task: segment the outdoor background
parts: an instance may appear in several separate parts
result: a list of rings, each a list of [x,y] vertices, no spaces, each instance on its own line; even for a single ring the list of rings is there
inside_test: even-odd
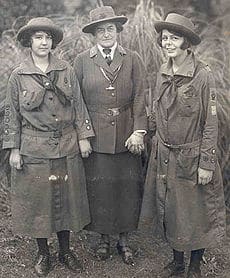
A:
[[[88,14],[90,10],[98,5],[112,5],[118,15],[125,14],[129,20],[119,38],[122,45],[137,51],[143,59],[147,74],[149,90],[146,96],[146,104],[151,98],[152,90],[155,84],[155,77],[160,65],[165,58],[156,43],[156,33],[153,26],[154,21],[163,19],[169,11],[175,11],[193,18],[203,42],[193,50],[214,72],[218,94],[218,112],[219,124],[218,155],[223,175],[227,211],[230,212],[230,164],[229,160],[230,142],[230,19],[230,0],[224,0],[76,0],[0,0],[0,147],[3,129],[2,122],[7,81],[11,72],[27,55],[27,51],[21,48],[15,41],[17,30],[33,17],[40,16],[47,16],[64,29],[64,40],[55,51],[58,56],[72,63],[77,54],[90,47],[93,42],[91,37],[81,32],[81,28],[88,20]],[[134,232],[131,237],[131,246],[135,249],[136,263],[135,267],[124,266],[114,247],[110,261],[106,262],[98,262],[93,255],[93,251],[98,239],[97,235],[84,232],[72,235],[72,245],[74,250],[84,262],[85,271],[76,276],[66,271],[57,263],[56,257],[57,245],[55,237],[50,240],[51,250],[55,267],[48,277],[148,277],[156,277],[161,268],[170,260],[170,250],[167,243],[153,237],[151,230]],[[23,238],[13,235],[11,230],[10,205],[10,170],[8,164],[8,152],[0,150],[0,277],[35,277],[33,270],[33,261],[36,255],[36,244],[29,238]],[[203,270],[206,277],[230,277],[230,241],[228,236],[225,243],[217,248],[207,251],[204,259]],[[228,214],[227,222],[230,223]]]

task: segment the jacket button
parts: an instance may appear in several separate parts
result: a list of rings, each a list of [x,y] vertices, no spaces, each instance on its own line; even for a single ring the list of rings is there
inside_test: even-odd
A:
[[[87,125],[86,128],[88,130],[92,129],[91,128],[90,125]]]
[[[87,120],[86,118],[85,123],[88,124],[89,122],[88,118]]]
[[[164,161],[165,164],[168,164],[168,160],[166,158]]]
[[[115,125],[115,122],[113,121],[112,120],[111,125]]]
[[[112,92],[111,94],[114,98],[115,95],[116,94]]]

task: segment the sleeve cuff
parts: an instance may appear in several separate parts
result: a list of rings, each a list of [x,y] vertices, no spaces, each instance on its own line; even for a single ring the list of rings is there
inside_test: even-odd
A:
[[[203,154],[201,153],[199,164],[199,167],[205,169],[205,170],[209,170],[214,171],[216,167],[217,159],[217,157],[216,156],[206,155],[208,154]]]

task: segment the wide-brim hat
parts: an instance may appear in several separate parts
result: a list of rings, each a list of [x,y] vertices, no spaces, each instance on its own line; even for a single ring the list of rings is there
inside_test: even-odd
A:
[[[189,41],[194,45],[198,45],[201,41],[201,39],[195,30],[195,26],[192,21],[188,18],[184,16],[174,13],[169,13],[166,18],[165,21],[158,21],[153,24],[155,28],[158,33],[165,29],[177,32],[183,35],[188,38]]]
[[[115,15],[115,13],[112,7],[110,6],[101,6],[91,10],[89,15],[90,17],[90,22],[83,27],[82,30],[85,33],[94,33],[95,27],[100,23],[106,22],[110,21],[115,23],[118,22],[123,25],[124,24],[127,22],[128,18],[125,16],[119,16]]]
[[[53,42],[55,42],[56,46],[63,38],[63,33],[62,29],[55,25],[53,21],[51,19],[44,17],[38,17],[31,19],[26,25],[20,28],[17,34],[17,39],[23,46],[27,46],[27,42],[31,35],[31,33],[33,33],[37,31],[46,31],[50,33],[52,37]]]

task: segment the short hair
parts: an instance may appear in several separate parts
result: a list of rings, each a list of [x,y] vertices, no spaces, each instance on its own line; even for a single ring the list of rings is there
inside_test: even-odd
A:
[[[32,44],[32,36],[37,32],[39,31],[28,31],[25,36],[22,37],[20,41],[20,42],[24,47],[28,47],[31,48]],[[51,32],[43,30],[38,30],[44,32],[52,37],[52,45],[51,49],[55,49],[57,45],[57,43],[55,39],[53,37],[51,33]]]
[[[182,37],[184,38],[184,42],[182,44],[180,48],[183,50],[184,50],[188,49],[191,45],[191,42],[190,41],[186,36],[181,33],[170,30],[167,30],[171,33],[176,36]],[[162,31],[161,31],[158,36],[157,39],[157,43],[162,49]]]
[[[112,23],[115,24],[117,32],[117,33],[121,33],[119,32],[123,31],[123,25],[119,22],[107,21]],[[99,24],[95,26],[92,31],[93,36],[95,36],[96,32],[96,30]]]

